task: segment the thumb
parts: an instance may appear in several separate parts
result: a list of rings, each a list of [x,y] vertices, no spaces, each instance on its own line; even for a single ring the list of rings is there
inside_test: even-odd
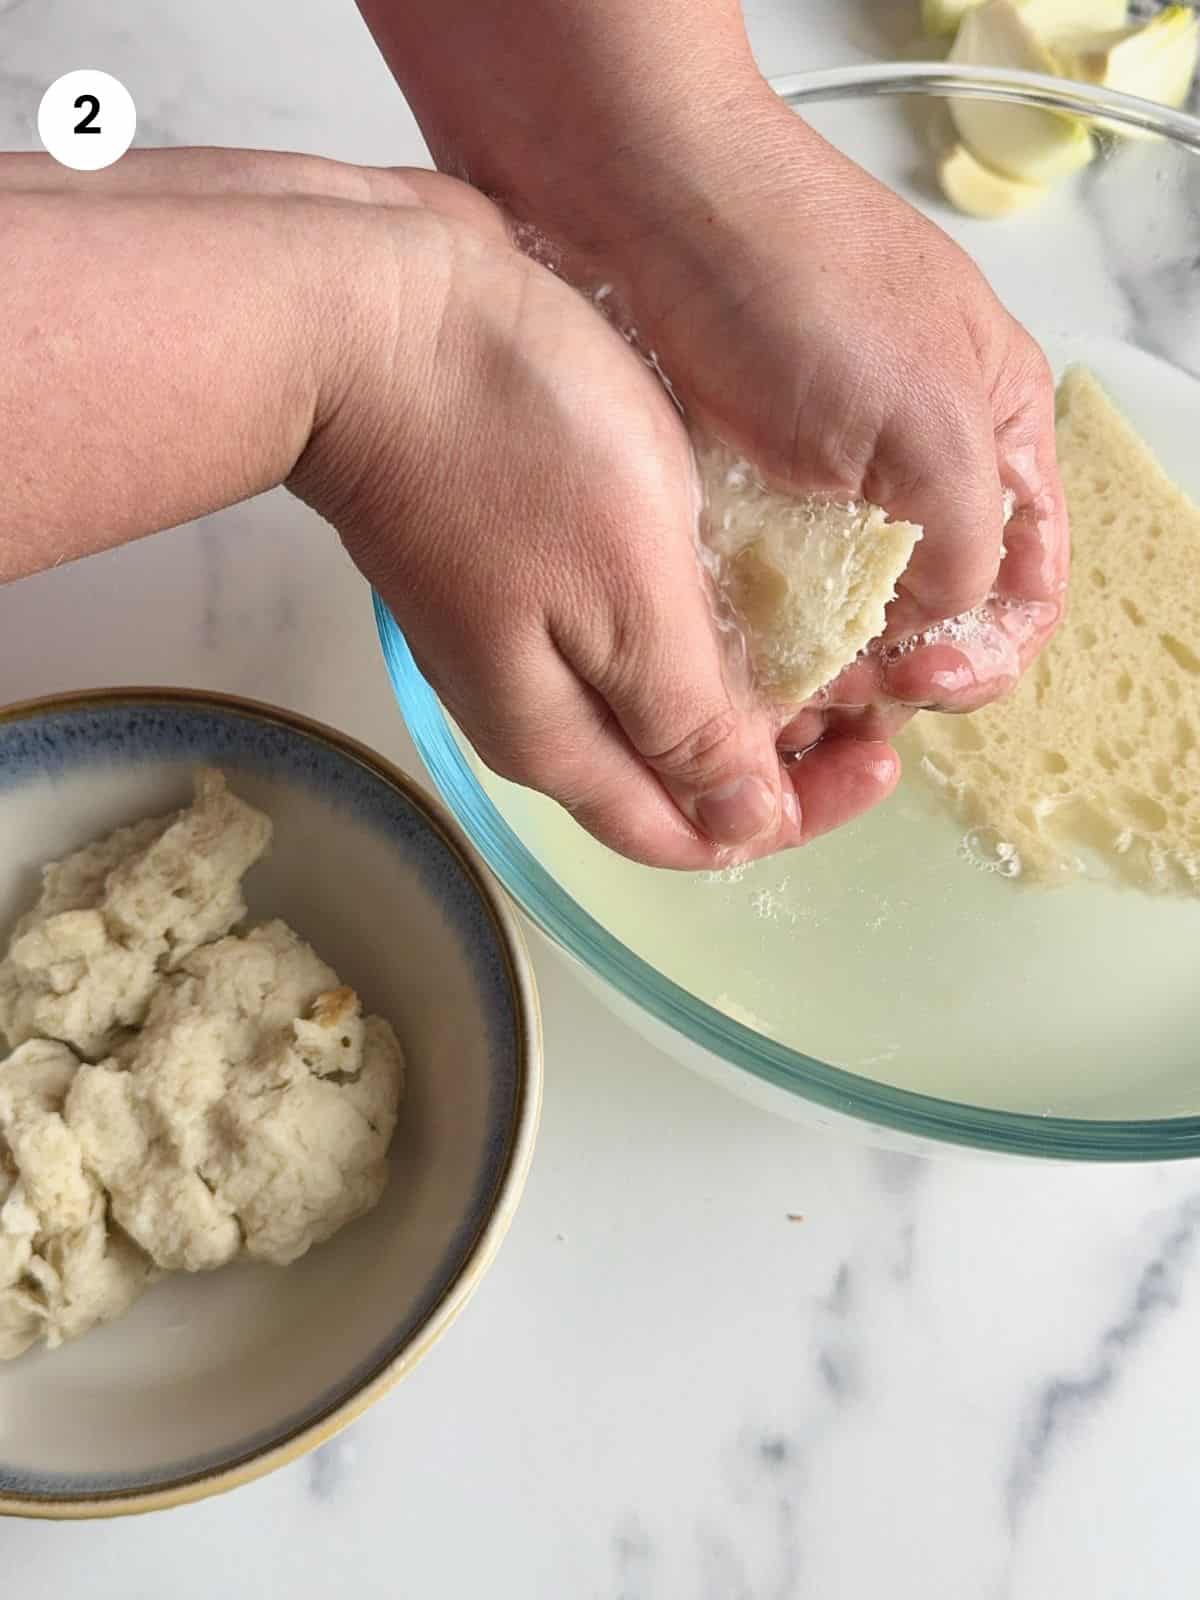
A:
[[[768,712],[751,698],[748,676],[725,648],[690,540],[683,546],[684,570],[653,583],[646,572],[627,590],[601,649],[567,652],[577,673],[601,696],[639,758],[656,777],[689,824],[716,846],[737,847],[760,841],[779,847],[800,840],[800,816],[795,790],[782,771]]]

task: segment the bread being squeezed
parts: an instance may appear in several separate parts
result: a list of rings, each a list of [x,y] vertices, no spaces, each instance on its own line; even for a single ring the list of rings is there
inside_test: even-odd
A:
[[[915,524],[892,522],[878,506],[814,495],[795,497],[771,489],[724,446],[708,446],[697,453],[703,500],[701,523],[702,548],[718,587],[743,631],[759,688],[774,702],[799,706],[839,675],[884,628],[885,610],[923,532]]]

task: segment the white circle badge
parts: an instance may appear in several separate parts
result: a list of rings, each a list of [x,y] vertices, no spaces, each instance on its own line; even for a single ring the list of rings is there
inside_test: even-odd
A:
[[[92,69],[80,69],[63,74],[44,92],[38,111],[38,132],[45,149],[62,165],[80,171],[98,171],[111,165],[127,151],[135,134],[137,117],[133,99],[122,83],[107,73]]]

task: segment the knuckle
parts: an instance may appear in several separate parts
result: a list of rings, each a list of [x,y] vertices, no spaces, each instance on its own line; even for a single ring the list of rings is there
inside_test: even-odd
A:
[[[645,759],[661,777],[682,785],[689,785],[721,769],[736,738],[740,721],[732,707],[725,707],[712,713],[683,736],[662,747],[642,752]]]
[[[429,196],[434,185],[421,183],[422,177],[453,185],[453,179],[443,179],[436,173],[421,174],[401,167],[364,167],[357,170],[357,181],[361,186],[361,198],[370,204],[386,207],[411,206],[415,204],[430,205]]]
[[[468,732],[479,755],[492,770],[507,781],[540,791],[568,806],[585,797],[590,767],[599,764],[584,758],[590,752],[595,758],[603,753],[597,749],[604,732],[603,719],[566,711],[538,710],[528,706],[501,716],[491,714],[482,728],[478,717]]]
[[[1030,336],[1022,331],[1018,355],[1018,365],[1022,369],[1031,388],[1040,393],[1053,393],[1055,386],[1055,379],[1053,369],[1047,356],[1039,344]]]
[[[993,390],[992,398],[996,430],[999,435],[1030,417],[1039,418],[1053,413],[1055,382],[1052,366],[1040,346],[1022,329],[1018,327],[1007,359],[1002,365]]]
[[[276,184],[299,194],[361,205],[386,207],[412,204],[419,196],[404,169],[364,166],[309,154],[297,155],[268,152],[264,154],[252,153],[246,156],[250,171],[259,173]]]
[[[574,582],[559,600],[553,633],[565,656],[579,666],[586,680],[606,696],[622,701],[641,698],[641,685],[660,679],[669,661],[678,616],[667,597],[674,591],[673,574],[665,569],[658,550],[627,537],[605,537],[602,532],[591,544]],[[696,593],[702,594],[700,570],[696,562]]]
[[[554,786],[555,763],[552,745],[538,728],[510,726],[506,728],[492,728],[471,734],[472,742],[486,765],[499,776],[513,783],[551,793]]]
[[[948,513],[959,503],[972,500],[995,471],[995,451],[990,420],[966,396],[931,387],[924,397],[922,409],[891,420],[863,484],[867,497],[891,511],[894,507],[927,502],[934,497],[945,502]]]
[[[886,415],[883,385],[872,386],[865,377],[866,369],[880,364],[872,356],[860,363],[851,363],[840,350],[813,360],[791,384],[787,394],[782,472],[788,482],[823,492],[856,492],[876,455]]]
[[[508,239],[508,230],[504,214],[495,202],[458,176],[410,167],[371,169],[379,200],[386,204],[418,204],[430,211],[465,222],[496,239]]]
[[[273,184],[303,196],[316,196],[342,200],[359,200],[365,196],[359,169],[332,159],[307,154],[295,155],[268,152],[264,154],[250,153],[246,160],[257,165],[252,168]]]
[[[671,618],[666,608],[657,597],[652,571],[642,573],[612,569],[609,578],[609,604],[604,622],[604,679],[617,690],[634,689],[646,676],[658,676],[665,644],[671,634]]]

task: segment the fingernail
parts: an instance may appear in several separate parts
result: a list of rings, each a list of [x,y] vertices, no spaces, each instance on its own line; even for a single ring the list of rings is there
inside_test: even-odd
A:
[[[738,844],[747,842],[764,832],[776,818],[776,798],[762,778],[747,775],[714,789],[699,797],[696,802],[696,815],[699,826],[710,839],[720,844]]]

